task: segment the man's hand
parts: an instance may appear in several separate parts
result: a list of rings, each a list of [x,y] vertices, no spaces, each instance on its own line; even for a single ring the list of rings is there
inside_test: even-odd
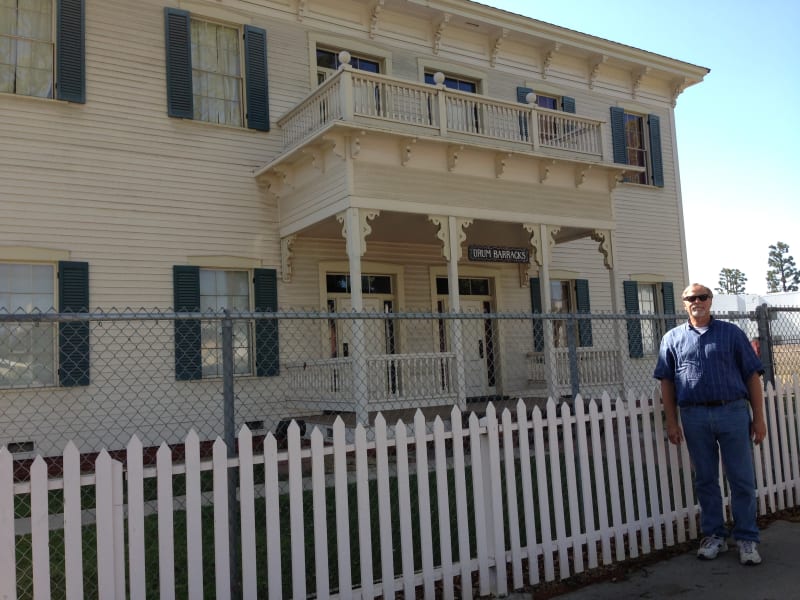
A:
[[[683,440],[683,435],[682,430],[680,426],[677,422],[673,423],[666,423],[666,429],[668,438],[671,443],[676,445],[680,444]]]
[[[766,424],[763,419],[754,419],[751,424],[751,438],[755,444],[759,444],[765,439],[767,431]]]

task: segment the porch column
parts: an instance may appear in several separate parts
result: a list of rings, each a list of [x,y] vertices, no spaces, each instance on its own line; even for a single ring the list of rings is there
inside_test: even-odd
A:
[[[439,227],[437,237],[443,242],[443,256],[447,260],[448,276],[448,295],[449,313],[454,314],[461,313],[459,290],[458,261],[462,255],[461,243],[467,238],[463,230],[472,224],[472,219],[462,219],[452,216],[445,217],[439,216],[429,216],[429,220]],[[450,347],[455,357],[455,384],[457,396],[457,404],[461,410],[466,410],[466,383],[463,336],[461,319],[450,319]]]
[[[361,259],[366,249],[366,238],[372,230],[367,221],[375,218],[379,213],[378,211],[361,210],[357,208],[349,208],[336,215],[337,220],[343,224],[342,234],[345,238],[349,265],[351,308],[356,313],[363,313],[363,305]],[[358,423],[368,426],[368,413],[369,393],[365,335],[365,326],[363,318],[354,318],[352,332],[353,338],[350,350],[353,372],[352,380],[356,418]]]
[[[604,256],[604,263],[609,275],[609,283],[611,295],[611,306],[612,314],[619,314],[619,305],[618,289],[616,283],[616,274],[614,266],[614,251],[612,240],[611,230],[595,230],[590,239],[599,242],[599,252]],[[621,320],[613,322],[613,327],[615,348],[617,349],[615,361],[617,372],[616,380],[619,382],[620,386],[619,392],[624,395],[624,373],[623,350],[626,346],[623,341],[626,334],[623,334],[622,328],[625,327],[625,320]]]
[[[561,228],[540,224],[542,265],[540,272],[540,287],[542,310],[543,315],[552,313],[552,309],[549,274],[551,261],[552,249],[554,242],[554,237]],[[558,372],[557,355],[555,349],[553,332],[554,322],[551,318],[543,321],[544,352],[545,362],[545,377],[548,396],[558,401],[559,397],[558,390]]]

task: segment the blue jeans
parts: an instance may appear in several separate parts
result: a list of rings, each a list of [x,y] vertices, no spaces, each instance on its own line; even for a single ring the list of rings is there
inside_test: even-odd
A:
[[[681,406],[680,411],[682,427],[695,474],[695,490],[701,509],[701,530],[704,536],[717,536],[727,539],[729,532],[725,525],[719,481],[719,460],[721,456],[731,495],[731,504],[734,527],[731,533],[736,540],[759,541],[759,532],[756,522],[756,501],[755,478],[750,429],[751,418],[748,400],[743,400],[720,406]]]

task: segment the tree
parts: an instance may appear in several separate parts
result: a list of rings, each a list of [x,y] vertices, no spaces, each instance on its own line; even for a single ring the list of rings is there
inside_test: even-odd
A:
[[[779,241],[778,240],[777,244],[769,246],[769,250],[767,278],[768,292],[777,292],[798,291],[798,286],[800,283],[800,272],[796,266],[794,258],[789,253],[789,245]]]
[[[745,285],[747,278],[743,272],[738,269],[726,268],[722,268],[719,275],[718,286],[715,291],[724,294],[741,294],[745,293]]]

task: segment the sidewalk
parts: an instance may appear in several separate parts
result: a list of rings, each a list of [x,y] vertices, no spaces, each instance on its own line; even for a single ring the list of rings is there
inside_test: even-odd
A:
[[[745,567],[739,564],[736,546],[731,544],[727,553],[712,561],[702,561],[696,558],[695,549],[667,560],[642,567],[629,573],[625,580],[592,584],[578,590],[558,595],[559,600],[599,600],[656,599],[678,597],[682,600],[721,598],[728,600],[782,600],[800,597],[800,521],[775,520],[762,530],[759,551],[763,560],[762,565]],[[530,592],[514,592],[507,597],[514,600],[535,598]]]

